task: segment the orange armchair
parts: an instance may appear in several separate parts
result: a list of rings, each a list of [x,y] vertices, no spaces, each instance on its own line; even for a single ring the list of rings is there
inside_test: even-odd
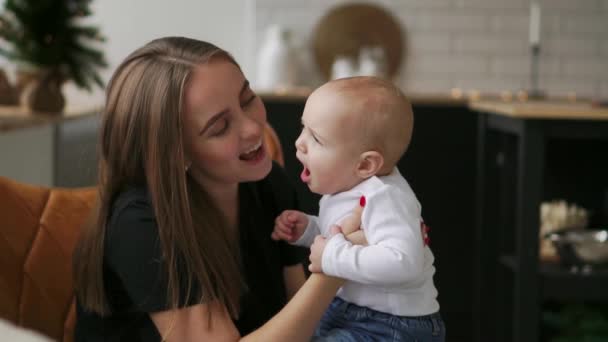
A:
[[[67,189],[52,189],[22,184],[0,176],[0,317],[21,326],[38,331],[59,341],[71,341],[75,319],[73,296],[71,261],[73,250],[79,235],[80,229],[90,214],[96,194],[95,188]]]

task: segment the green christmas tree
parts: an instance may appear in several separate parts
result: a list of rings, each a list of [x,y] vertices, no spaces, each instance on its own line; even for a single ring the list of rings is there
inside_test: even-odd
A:
[[[96,27],[83,24],[81,20],[92,14],[89,8],[90,0],[5,0],[4,12],[0,16],[0,39],[5,40],[0,46],[0,53],[10,60],[20,64],[28,64],[34,67],[49,70],[59,81],[72,80],[79,87],[91,90],[94,83],[103,88],[103,82],[98,73],[99,69],[107,65],[103,52],[95,47],[105,40]]]

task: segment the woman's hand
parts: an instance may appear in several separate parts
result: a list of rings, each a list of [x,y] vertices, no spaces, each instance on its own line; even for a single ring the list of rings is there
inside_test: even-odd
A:
[[[356,231],[349,234],[345,235],[346,240],[350,241],[353,245],[361,245],[365,246],[368,245],[365,235],[363,230],[360,229]]]
[[[310,261],[309,267],[309,271],[313,273],[322,273],[322,255],[328,240],[332,237],[340,232],[340,227],[334,224],[330,229],[330,234],[328,238],[326,238],[321,235],[316,236],[313,243],[310,248],[311,253],[309,257]]]
[[[359,205],[354,208],[351,214],[343,220],[340,224],[340,231],[344,234],[345,238],[353,244],[358,245],[366,245],[368,244],[363,230],[360,229],[361,223],[361,218],[364,207],[366,203],[366,200],[364,196],[361,196],[359,203]]]
[[[359,205],[355,206],[350,215],[349,215],[340,222],[339,226],[342,233],[346,236],[348,236],[353,233],[360,231],[362,211],[366,203],[366,199],[362,195],[359,201]]]
[[[335,224],[330,228],[330,235],[326,238],[320,235],[316,236],[314,241],[310,248],[311,252],[309,258],[310,260],[309,271],[319,273],[323,272],[322,267],[322,255],[328,240],[335,235],[339,233],[344,233],[346,239],[350,241],[351,243],[361,245],[367,245],[367,241],[363,232],[360,228],[361,222],[361,217],[365,203],[365,197],[362,196],[357,206],[353,209],[351,214],[342,221],[339,226]]]

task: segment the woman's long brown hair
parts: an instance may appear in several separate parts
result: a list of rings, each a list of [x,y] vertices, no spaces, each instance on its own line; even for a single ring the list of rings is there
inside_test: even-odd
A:
[[[239,299],[242,283],[235,246],[234,236],[230,236],[221,215],[204,190],[186,174],[182,130],[182,118],[184,91],[193,68],[214,58],[224,58],[237,65],[228,53],[209,43],[181,37],[168,37],[155,40],[134,52],[117,68],[108,85],[99,134],[99,195],[94,221],[83,231],[74,253],[74,280],[76,292],[81,304],[85,309],[104,315],[112,314],[105,291],[103,272],[105,236],[112,203],[118,194],[131,184],[147,187],[156,217],[168,285],[167,299],[171,309],[179,307],[182,298],[193,299],[201,303],[217,300],[224,304],[233,317],[237,316]],[[194,298],[193,283],[201,286],[200,298]],[[179,293],[184,280],[186,293]]]

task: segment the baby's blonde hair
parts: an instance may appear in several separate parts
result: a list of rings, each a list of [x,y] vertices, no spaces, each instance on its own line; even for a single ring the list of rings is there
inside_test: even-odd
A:
[[[375,77],[364,76],[345,78],[331,81],[322,86],[319,90],[331,92],[334,96],[338,96],[352,108],[348,114],[354,120],[358,121],[356,127],[361,130],[357,133],[361,140],[364,149],[380,152],[384,158],[384,165],[379,173],[381,174],[390,172],[408,149],[412,136],[414,119],[411,104],[399,88],[390,81]]]

